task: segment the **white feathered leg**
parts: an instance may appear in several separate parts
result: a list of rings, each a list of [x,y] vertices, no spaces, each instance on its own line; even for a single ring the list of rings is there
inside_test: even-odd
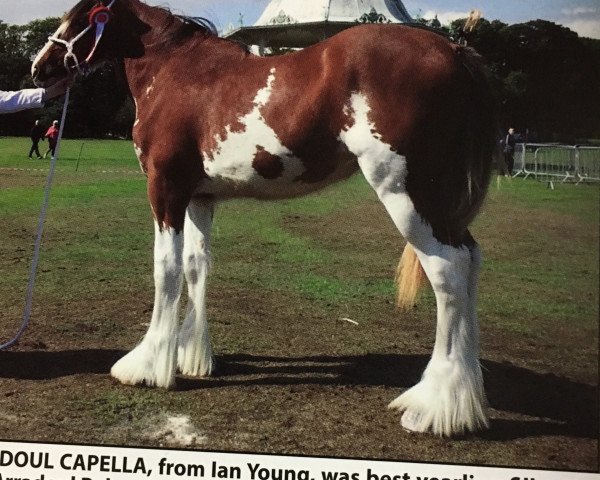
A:
[[[421,432],[430,431],[439,435],[450,436],[488,428],[482,377],[479,361],[478,329],[475,313],[477,271],[479,267],[479,251],[476,246],[472,251],[465,247],[456,248],[438,243],[435,253],[417,252],[434,290],[437,304],[437,327],[435,343],[431,359],[419,383],[407,391],[391,403],[389,407],[403,410],[402,425],[409,430]]]
[[[367,180],[376,192],[398,229],[413,246],[433,287],[437,303],[437,323],[436,340],[432,356],[420,382],[393,401],[389,407],[404,411],[402,423],[405,428],[421,432],[428,431],[438,435],[453,436],[487,427],[482,377],[478,357],[478,329],[475,311],[477,275],[479,268],[479,250],[475,247],[472,252],[466,247],[458,248],[443,244],[435,238],[431,227],[417,211],[406,189],[406,159],[372,134],[373,127],[368,117],[368,107],[362,97],[355,96],[352,107],[355,113],[354,125],[341,135],[351,151],[357,155],[359,164]]]
[[[147,332],[141,343],[113,366],[111,370],[111,375],[126,384],[135,384],[144,383],[149,386],[155,386],[167,388],[172,387],[175,381],[176,355],[177,337],[177,309],[181,291],[182,281],[182,264],[183,234],[171,228],[161,229],[155,221],[154,271],[155,291],[154,307],[151,322]]]
[[[206,309],[206,303],[205,299],[207,278],[210,266],[210,232],[214,210],[214,205],[205,201],[192,199],[187,209],[184,230],[184,271],[188,289],[189,302],[187,313],[179,332],[178,339],[178,367],[184,375],[202,376],[210,375],[213,369],[213,358]]]

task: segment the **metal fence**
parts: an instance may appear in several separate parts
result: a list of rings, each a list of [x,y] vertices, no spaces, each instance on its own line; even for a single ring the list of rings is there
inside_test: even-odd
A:
[[[521,175],[525,178],[532,176],[539,180],[557,180],[563,182],[573,182],[577,184],[584,182],[600,182],[600,147],[575,146],[552,144],[542,144],[520,143],[515,146],[514,160],[515,159],[513,178]]]

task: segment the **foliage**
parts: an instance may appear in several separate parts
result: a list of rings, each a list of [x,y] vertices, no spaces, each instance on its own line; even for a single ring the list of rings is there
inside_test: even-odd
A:
[[[26,57],[22,47],[23,37],[23,32],[22,27],[12,25],[8,25],[0,21],[0,84],[3,89],[12,88],[19,88],[30,64],[28,57]]]
[[[529,129],[529,140],[575,142],[579,139],[600,138],[600,88],[600,41],[581,37],[567,28],[541,19],[521,24],[509,25],[496,20],[481,19],[474,30],[468,34],[468,43],[482,55],[490,67],[491,82],[496,92],[500,107],[502,128],[514,127],[522,133]],[[121,66],[105,65],[85,79],[78,79],[72,91],[66,135],[70,137],[96,137],[113,136],[129,138],[135,113],[127,88],[120,72]],[[8,25],[0,21],[0,89],[9,90],[32,86],[29,72],[31,59],[58,26],[60,20],[54,17],[34,21],[22,26]],[[0,118],[0,135],[26,134],[34,118],[40,118],[44,124],[48,124],[60,115],[60,101],[48,103],[44,110],[4,116]],[[437,18],[429,20],[419,17],[415,22],[429,29],[436,29],[450,36],[465,24],[465,19],[459,19],[446,26],[441,25]],[[273,54],[287,53],[287,49],[274,49]]]
[[[600,91],[597,87],[600,83],[600,40],[579,38],[577,34],[565,27],[543,20],[536,20],[522,24],[508,25],[498,21],[489,22],[483,18],[469,37],[469,45],[475,48],[488,62],[501,105],[501,120],[504,127],[512,126],[523,133],[529,128],[531,140],[575,142],[579,138],[600,137],[600,112],[594,107],[600,104]],[[452,23],[454,28],[465,23],[463,18]]]

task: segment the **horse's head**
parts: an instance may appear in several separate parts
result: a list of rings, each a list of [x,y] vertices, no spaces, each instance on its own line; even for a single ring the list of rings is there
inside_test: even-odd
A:
[[[60,26],[37,56],[32,65],[32,74],[35,84],[41,87],[47,87],[64,78],[79,73],[85,73],[104,62],[128,56],[139,56],[143,54],[143,46],[139,38],[147,28],[127,7],[128,0],[82,0],[64,16]]]

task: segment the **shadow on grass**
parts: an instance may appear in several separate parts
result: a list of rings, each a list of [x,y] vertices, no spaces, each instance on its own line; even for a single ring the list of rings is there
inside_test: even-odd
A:
[[[0,378],[6,378],[36,380],[45,380],[79,374],[101,374],[108,373],[113,364],[127,352],[122,350],[89,349],[88,350],[50,351],[45,350],[27,351],[0,351]]]
[[[576,382],[550,374],[542,374],[506,363],[501,363],[483,360],[487,396],[491,407],[495,409],[540,418],[544,420],[492,420],[492,429],[480,435],[483,439],[498,441],[529,437],[558,435],[598,439],[598,390],[595,386]],[[186,391],[213,388],[226,388],[263,385],[278,386],[303,385],[381,386],[393,388],[408,388],[417,383],[430,357],[422,355],[369,354],[361,356],[318,356],[284,357],[238,354],[217,356],[218,371],[214,377],[203,379],[178,377],[177,390]],[[108,374],[113,363],[127,352],[119,350],[95,350],[0,352],[0,378],[43,380],[78,374]]]

